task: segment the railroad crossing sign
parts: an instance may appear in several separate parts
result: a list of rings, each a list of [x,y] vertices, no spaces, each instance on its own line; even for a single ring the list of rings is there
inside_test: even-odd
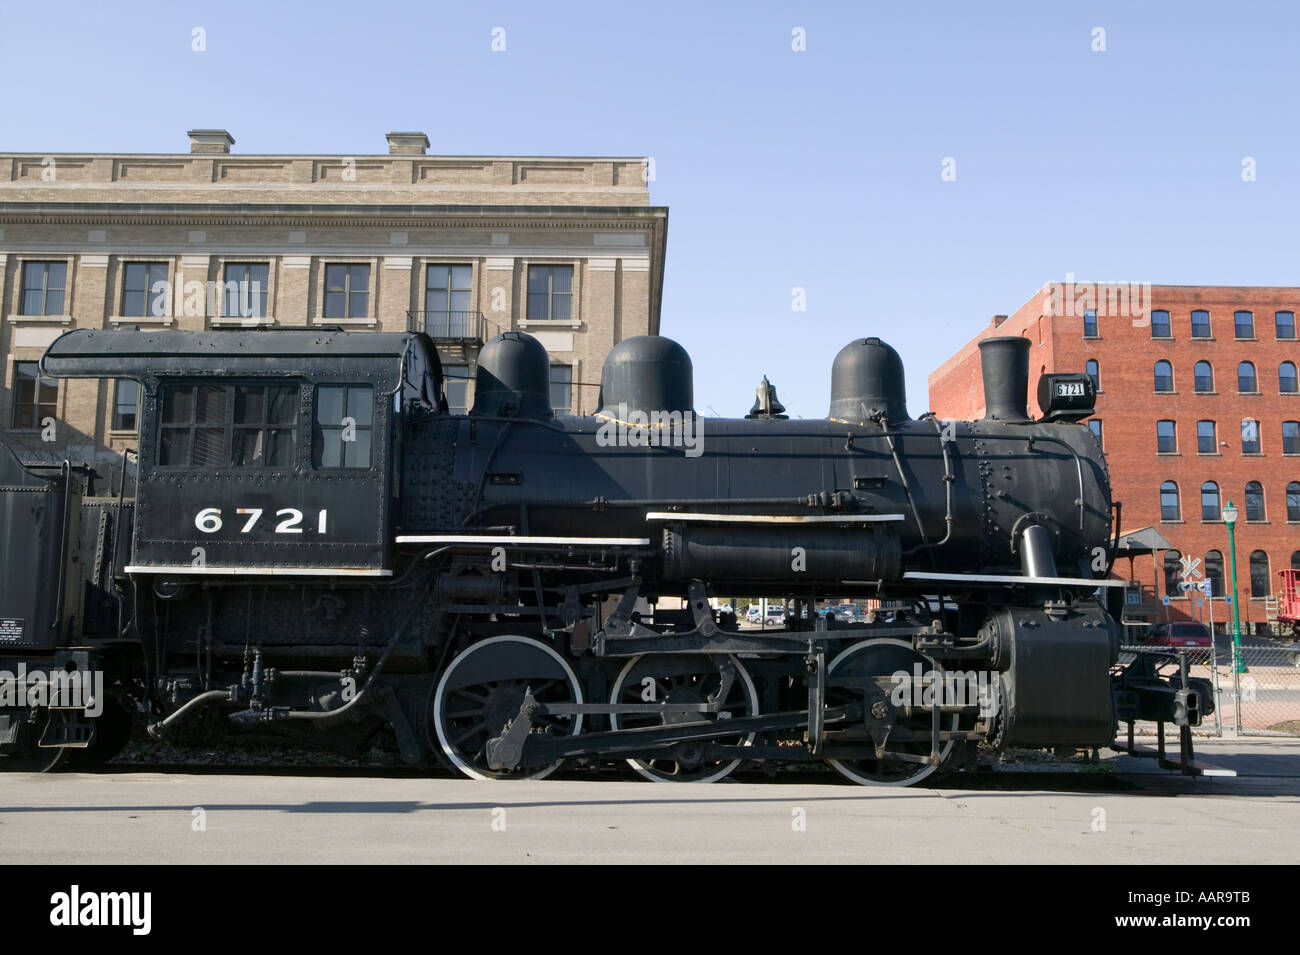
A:
[[[1184,579],[1197,578],[1203,577],[1199,567],[1202,558],[1185,555],[1179,560],[1182,566],[1181,575]]]

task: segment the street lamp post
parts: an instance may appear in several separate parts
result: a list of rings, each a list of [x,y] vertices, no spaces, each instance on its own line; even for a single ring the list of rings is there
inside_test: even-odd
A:
[[[1240,513],[1229,499],[1222,511],[1222,517],[1228,528],[1233,600],[1233,625],[1232,636],[1233,640],[1234,674],[1247,672],[1241,648],[1239,603],[1237,573],[1235,554],[1235,524]]]

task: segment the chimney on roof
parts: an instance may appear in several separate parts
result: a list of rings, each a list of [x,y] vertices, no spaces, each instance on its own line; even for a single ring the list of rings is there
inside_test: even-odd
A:
[[[191,154],[230,154],[230,148],[234,143],[233,137],[226,130],[206,129],[194,129],[188,131]]]
[[[992,316],[992,324],[994,328],[997,328],[1007,320],[1008,316],[1004,314],[1002,315],[996,315]]]
[[[386,136],[390,155],[425,155],[430,144],[425,132],[388,132]]]

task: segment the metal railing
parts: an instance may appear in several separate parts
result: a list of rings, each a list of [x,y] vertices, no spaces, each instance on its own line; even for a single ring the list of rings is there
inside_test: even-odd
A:
[[[482,342],[484,335],[484,318],[481,312],[475,311],[425,310],[407,312],[407,331],[422,331],[436,341],[473,342]]]

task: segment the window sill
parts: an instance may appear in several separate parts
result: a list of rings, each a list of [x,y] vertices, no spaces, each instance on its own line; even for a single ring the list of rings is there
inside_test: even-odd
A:
[[[110,429],[108,433],[108,438],[121,440],[137,438],[139,434],[138,429]]]
[[[1165,524],[1177,524],[1179,525],[1187,523],[1181,519],[1171,520],[1162,518],[1160,523]]]
[[[1178,457],[1182,456],[1180,452],[1175,451],[1171,452],[1167,451],[1157,451],[1157,456],[1172,457]]]
[[[1199,456],[1214,457],[1219,457],[1224,456],[1219,452],[1207,452],[1197,451],[1198,458]]]
[[[374,326],[378,324],[378,318],[373,317],[326,318],[328,317],[318,317],[313,320],[312,324],[318,326],[327,326],[334,325],[345,326],[349,325],[360,326]]]
[[[1257,396],[1263,393],[1255,389],[1254,391],[1239,391],[1238,394],[1240,396]]]
[[[210,321],[212,326],[217,327],[268,327],[276,325],[275,317],[252,318],[229,317],[213,317]]]
[[[174,319],[171,315],[163,316],[154,316],[113,316],[109,318],[110,323],[116,326],[121,325],[148,325],[169,326],[174,323]]]
[[[1194,393],[1195,395],[1212,396],[1217,396],[1218,392],[1213,390],[1207,391],[1196,390]]]
[[[1179,393],[1175,390],[1166,391],[1154,390],[1153,394],[1162,396],[1167,395],[1171,396],[1175,396]]]
[[[1266,525],[1272,522],[1265,520],[1247,520],[1245,523],[1252,525]]]
[[[519,327],[523,329],[533,326],[544,328],[570,328],[576,330],[581,328],[581,321],[577,320],[528,319],[520,319],[518,323]]]
[[[1153,334],[1150,340],[1164,342],[1172,342],[1174,339],[1172,335],[1157,335]]]
[[[12,324],[22,324],[26,323],[41,324],[51,324],[70,325],[74,318],[70,315],[35,315],[11,314],[6,317],[6,321]]]
[[[1248,342],[1259,341],[1256,337],[1252,336],[1248,337],[1234,336],[1234,341],[1244,341]]]
[[[1243,451],[1240,456],[1247,457],[1267,457],[1263,452],[1247,452]]]
[[[1190,340],[1194,342],[1213,342],[1216,340],[1211,336],[1199,336],[1193,335]]]

